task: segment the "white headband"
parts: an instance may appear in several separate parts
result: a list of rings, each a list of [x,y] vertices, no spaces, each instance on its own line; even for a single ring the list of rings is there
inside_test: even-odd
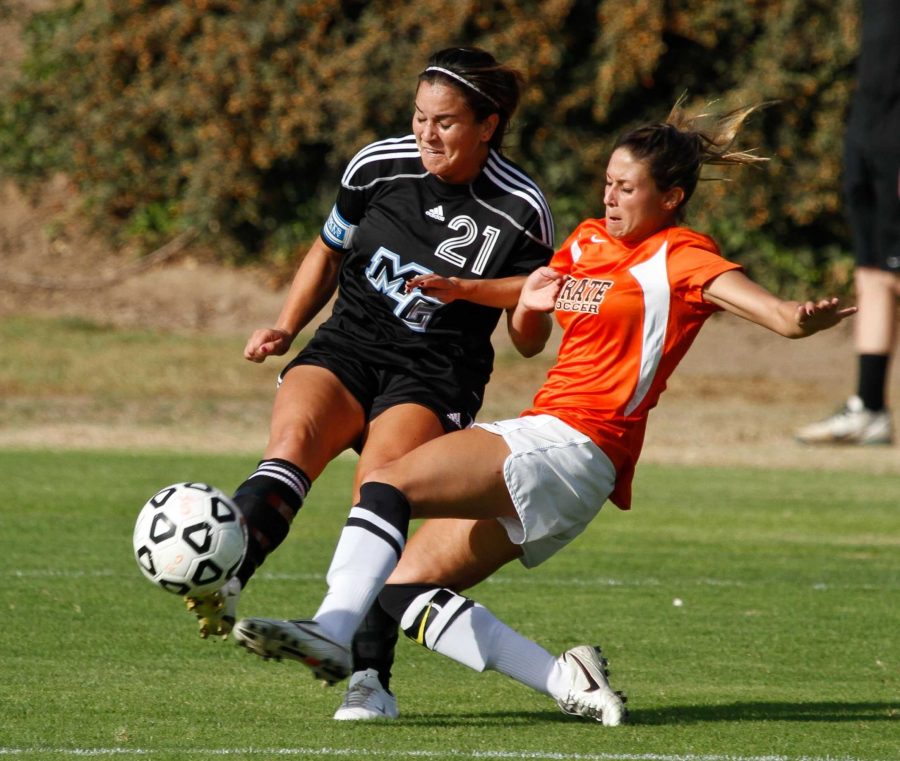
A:
[[[442,67],[436,66],[428,66],[423,73],[427,73],[432,71],[441,73],[458,81],[481,95],[492,103],[499,109],[500,105],[497,100],[460,75],[452,71]]]

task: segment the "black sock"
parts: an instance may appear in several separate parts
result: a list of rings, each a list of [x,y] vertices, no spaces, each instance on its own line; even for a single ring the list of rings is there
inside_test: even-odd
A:
[[[874,412],[882,411],[885,406],[885,391],[889,359],[889,355],[873,354],[860,354],[859,361],[858,395],[862,401],[865,408]]]
[[[357,631],[352,642],[353,671],[363,671],[370,668],[377,671],[379,680],[385,689],[389,690],[392,666],[394,661],[395,647],[399,634],[399,627],[396,621],[388,615],[377,600],[369,610]]]
[[[243,588],[249,579],[270,553],[286,538],[292,521],[302,504],[310,488],[310,480],[302,470],[288,461],[279,459],[261,460],[256,469],[237,489],[233,498],[245,517],[248,531],[248,549],[243,562],[236,574]]]

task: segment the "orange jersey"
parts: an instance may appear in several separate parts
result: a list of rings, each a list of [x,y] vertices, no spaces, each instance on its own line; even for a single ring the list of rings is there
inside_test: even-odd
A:
[[[579,225],[553,257],[549,266],[569,276],[556,299],[555,314],[563,332],[558,359],[525,415],[552,414],[591,438],[610,458],[617,469],[617,484],[610,498],[619,508],[630,509],[633,472],[642,446],[649,411],[655,406],[668,378],[690,346],[704,321],[719,308],[703,299],[702,290],[714,277],[740,266],[722,258],[713,239],[683,227],[671,227],[661,231],[632,248],[606,234],[605,220],[589,219]]]

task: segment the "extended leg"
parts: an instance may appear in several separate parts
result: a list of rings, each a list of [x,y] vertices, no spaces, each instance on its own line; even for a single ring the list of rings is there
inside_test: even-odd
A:
[[[567,713],[593,718],[607,725],[616,725],[625,721],[624,698],[609,687],[605,662],[598,649],[584,646],[568,651],[558,658],[509,627],[480,604],[439,583],[401,582],[394,580],[422,577],[434,580],[440,578],[463,585],[474,584],[520,554],[520,549],[509,541],[505,531],[495,520],[470,521],[445,520],[426,522],[410,543],[399,566],[379,596],[382,606],[396,618],[405,634],[418,643],[478,671],[489,669],[502,673],[535,690],[554,698],[561,709]]]
[[[431,441],[371,476],[383,480],[366,483],[361,487],[359,504],[353,507],[339,541],[328,574],[328,592],[313,620],[301,622],[305,630],[297,632],[296,622],[279,633],[279,624],[269,619],[252,619],[237,624],[237,642],[265,657],[279,656],[277,641],[283,636],[289,639],[290,649],[282,654],[308,664],[324,657],[320,639],[337,644],[330,656],[328,681],[337,681],[343,668],[349,671],[349,645],[360,623],[398,561],[404,549],[413,502],[406,495],[412,495],[418,515],[448,517],[460,512],[464,518],[479,515],[516,516],[502,477],[502,464],[510,451],[501,437],[479,429],[467,429]],[[306,638],[310,643],[309,652],[304,652],[300,640]]]
[[[269,441],[264,456],[255,470],[236,490],[233,498],[241,510],[248,527],[248,547],[244,560],[235,577],[222,589],[202,597],[186,598],[187,609],[197,615],[201,637],[211,634],[227,636],[234,624],[240,592],[260,565],[285,539],[295,516],[303,504],[311,485],[331,459],[352,444],[363,432],[364,414],[358,402],[329,370],[311,366],[297,366],[287,373],[276,395]]]

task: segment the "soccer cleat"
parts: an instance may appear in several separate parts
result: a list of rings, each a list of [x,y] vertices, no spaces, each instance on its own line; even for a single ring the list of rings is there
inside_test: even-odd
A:
[[[623,694],[612,690],[608,682],[607,661],[602,657],[599,647],[579,646],[566,651],[559,659],[562,668],[568,670],[569,680],[569,688],[565,697],[557,699],[557,704],[564,713],[595,719],[605,726],[616,726],[627,722],[626,698]]]
[[[297,661],[309,667],[316,678],[332,685],[347,677],[351,670],[351,658],[349,649],[328,637],[315,620],[279,620],[260,618],[244,618],[233,627],[236,644],[265,659],[288,659]]]
[[[831,416],[821,421],[804,426],[795,432],[795,439],[806,444],[844,444],[867,445],[890,445],[893,440],[893,425],[889,411],[883,410],[876,412],[865,408],[861,399],[857,396],[851,396],[842,407]]]
[[[375,669],[355,672],[351,677],[348,688],[344,696],[342,703],[333,716],[334,720],[355,720],[396,719],[399,714],[396,697],[382,686]]]
[[[217,591],[196,597],[186,596],[184,600],[188,611],[194,613],[198,619],[200,637],[206,639],[212,634],[226,639],[234,626],[236,618],[236,608],[241,589],[240,583],[237,578],[233,578]]]

